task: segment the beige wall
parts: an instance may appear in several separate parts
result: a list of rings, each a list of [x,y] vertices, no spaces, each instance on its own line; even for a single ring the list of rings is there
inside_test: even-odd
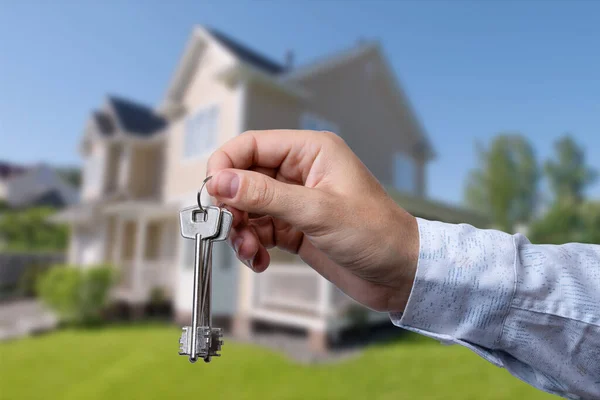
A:
[[[393,184],[393,157],[396,152],[405,152],[410,155],[418,137],[415,127],[411,123],[407,110],[394,95],[395,90],[384,76],[382,60],[372,52],[370,52],[342,66],[299,80],[300,84],[312,94],[309,110],[339,125],[340,134],[377,178],[384,184]],[[418,189],[424,190],[424,173],[422,169],[422,162],[417,162],[416,176]]]
[[[83,200],[92,200],[100,197],[103,193],[106,174],[107,158],[107,145],[97,140],[90,140],[85,156],[83,174],[83,182],[81,196]]]
[[[163,192],[166,199],[176,199],[184,195],[198,190],[206,172],[206,163],[211,151],[194,159],[184,159],[184,129],[186,117],[193,114],[201,108],[215,105],[219,107],[217,128],[218,132],[217,145],[221,144],[238,133],[238,110],[240,87],[229,87],[216,78],[215,74],[232,63],[232,59],[216,46],[210,45],[199,63],[198,68],[184,98],[185,116],[171,123],[168,134],[168,141],[166,149],[166,173]]]
[[[136,198],[146,198],[155,196],[159,194],[159,186],[161,182],[161,172],[163,169],[163,162],[162,152],[165,150],[158,145],[139,145],[132,148],[130,160],[130,168],[128,189],[130,194]]]
[[[262,85],[254,84],[249,84],[247,94],[247,102],[245,130],[284,129],[295,129],[299,128],[299,123],[302,112],[302,107],[300,102],[293,98],[273,89]]]
[[[112,192],[116,190],[118,186],[119,170],[123,145],[119,143],[113,143],[111,144],[106,144],[108,153],[107,160],[105,183],[105,188],[108,193]]]

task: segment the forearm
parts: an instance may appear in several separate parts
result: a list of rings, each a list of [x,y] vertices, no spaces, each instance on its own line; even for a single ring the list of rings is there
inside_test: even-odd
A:
[[[437,339],[446,343],[457,343],[470,348],[489,361],[505,368],[518,377],[541,389],[565,396],[570,393],[577,393],[583,398],[600,395],[600,320],[600,247],[587,245],[543,246],[532,246],[523,235],[510,235],[492,230],[479,230],[467,225],[455,225],[419,219],[420,250],[416,279],[404,314],[391,314],[392,321],[399,326]]]

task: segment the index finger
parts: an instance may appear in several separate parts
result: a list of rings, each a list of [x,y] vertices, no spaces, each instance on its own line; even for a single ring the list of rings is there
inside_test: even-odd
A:
[[[317,137],[321,132],[294,130],[266,130],[264,131],[248,131],[228,141],[211,155],[208,162],[207,169],[209,175],[215,174],[221,170],[230,168],[241,169],[256,167],[279,169],[280,173],[289,179],[304,181],[309,172],[313,162],[320,150],[322,142],[322,136],[319,141]]]

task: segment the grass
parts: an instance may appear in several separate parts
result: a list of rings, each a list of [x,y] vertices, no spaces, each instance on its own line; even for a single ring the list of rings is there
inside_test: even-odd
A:
[[[428,339],[414,338],[368,348],[361,356],[332,364],[300,365],[277,353],[253,346],[226,342],[221,356],[208,365],[201,362],[190,364],[186,358],[177,354],[178,329],[170,326],[154,325],[112,327],[93,330],[65,330],[38,337],[0,343],[0,399],[46,399],[161,399],[184,398],[227,399],[394,399],[478,399],[551,399],[556,398],[529,387],[503,370],[489,364],[465,348],[442,346]]]

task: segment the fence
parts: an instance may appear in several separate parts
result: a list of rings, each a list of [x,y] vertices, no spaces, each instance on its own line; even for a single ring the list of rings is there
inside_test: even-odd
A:
[[[0,289],[4,288],[8,289],[16,287],[27,268],[33,265],[44,266],[48,266],[54,264],[65,263],[65,254],[61,252],[55,253],[6,253],[0,253]]]

